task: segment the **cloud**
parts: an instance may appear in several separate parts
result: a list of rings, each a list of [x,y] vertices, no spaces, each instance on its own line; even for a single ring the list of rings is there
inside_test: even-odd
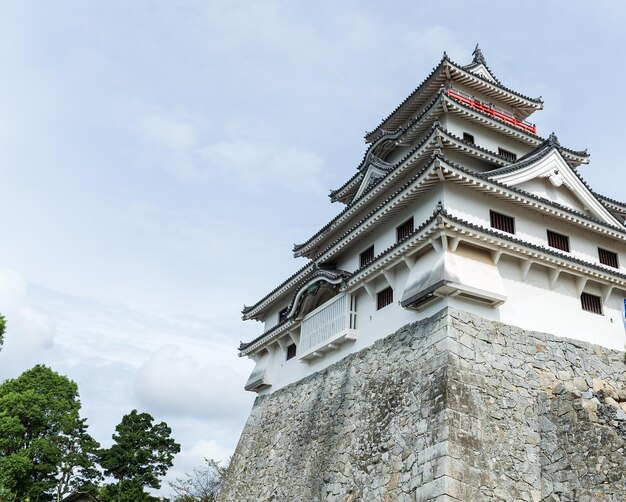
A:
[[[180,416],[192,416],[214,420],[224,420],[230,417],[238,417],[247,413],[251,404],[251,396],[241,391],[245,377],[231,367],[201,362],[191,355],[182,353],[179,347],[172,345],[166,345],[155,351],[145,363],[139,368],[135,382],[135,393],[140,401],[156,413]],[[218,353],[207,357],[217,361],[221,360]]]
[[[197,142],[196,126],[188,120],[172,118],[159,113],[149,113],[139,118],[136,125],[139,132],[146,140],[161,146],[175,150],[186,150],[194,147]]]
[[[148,164],[159,164],[168,172],[180,179],[188,181],[200,181],[208,183],[229,183],[257,192],[270,188],[286,188],[295,193],[311,192],[316,193],[325,193],[323,159],[317,154],[295,146],[264,141],[226,138],[218,141],[201,140],[209,134],[200,118],[187,113],[173,112],[149,112],[141,115],[136,119],[134,129],[141,139],[149,145],[156,155]],[[227,127],[232,131],[242,130],[233,124]]]
[[[257,189],[266,188],[267,184],[289,188],[292,192],[325,191],[319,181],[322,174],[323,161],[318,155],[294,147],[282,146],[259,142],[249,142],[241,141],[225,141],[204,147],[201,151],[202,156],[206,161],[205,175],[218,171],[228,175],[235,175],[249,188]]]
[[[27,295],[27,284],[20,274],[8,269],[0,268],[0,312],[5,316],[7,323],[4,345],[0,351],[0,378],[14,377],[38,362],[45,352],[52,348],[56,329],[55,324],[50,317],[30,304]]]

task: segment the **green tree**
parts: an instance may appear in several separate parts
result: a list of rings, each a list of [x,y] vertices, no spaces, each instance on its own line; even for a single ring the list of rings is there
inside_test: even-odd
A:
[[[60,375],[43,365],[38,365],[16,378],[5,381],[0,387],[0,492],[10,493],[16,500],[30,499],[42,501],[60,499],[72,489],[97,476],[94,466],[94,454],[99,445],[87,434],[85,420],[80,418],[80,404],[77,385],[66,377]]]
[[[6,326],[6,319],[0,313],[0,348],[1,350],[4,341],[4,337]]]
[[[147,413],[139,413],[134,409],[130,414],[124,416],[120,424],[116,425],[116,433],[112,435],[114,443],[111,447],[100,452],[100,464],[105,469],[105,474],[115,479],[116,498],[112,499],[111,486],[105,489],[103,495],[105,500],[130,501],[139,501],[149,499],[144,492],[145,487],[160,489],[160,480],[171,466],[174,457],[180,450],[180,446],[171,436],[171,428],[164,422],[153,424],[153,417]]]
[[[212,459],[205,458],[203,464],[199,467],[194,468],[191,473],[186,473],[184,478],[178,478],[173,482],[169,483],[176,495],[172,502],[215,502],[220,489],[222,485],[225,474],[228,467],[228,463],[224,466],[220,466],[218,462]]]

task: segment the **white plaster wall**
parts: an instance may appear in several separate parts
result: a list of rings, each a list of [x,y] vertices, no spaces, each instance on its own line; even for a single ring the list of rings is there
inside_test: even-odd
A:
[[[528,209],[520,205],[512,205],[507,201],[496,198],[489,194],[479,193],[470,188],[451,183],[445,183],[445,198],[447,210],[452,214],[469,222],[489,228],[490,224],[489,213],[490,209],[515,218],[515,236],[521,239],[547,248],[547,229],[569,236],[570,240],[571,256],[593,263],[599,264],[598,251],[598,246],[617,253],[621,272],[626,273],[624,265],[626,258],[626,245],[595,232],[563,221],[551,215],[541,213],[535,210]]]
[[[521,280],[519,261],[511,257],[503,257],[497,265],[505,286],[507,298],[505,303],[495,308],[457,297],[440,298],[419,312],[405,309],[398,305],[408,277],[408,269],[404,266],[397,267],[393,273],[394,302],[381,310],[376,310],[376,299],[371,297],[361,288],[357,293],[357,340],[342,345],[339,349],[309,363],[300,361],[300,354],[287,362],[285,349],[273,344],[273,360],[270,364],[273,385],[260,393],[270,393],[340,360],[347,355],[367,347],[381,337],[388,335],[406,324],[429,316],[446,306],[475,313],[486,318],[527,329],[551,333],[555,335],[599,344],[613,349],[624,350],[625,335],[624,320],[622,309],[624,294],[622,290],[614,290],[603,307],[603,316],[582,310],[573,277],[562,273],[553,289],[549,288],[547,270],[539,265],[533,265],[524,281]],[[377,292],[387,287],[389,283],[380,276],[373,284]],[[585,288],[586,292],[598,295],[603,294],[597,285],[591,282]],[[419,259],[415,266],[424,266]]]
[[[373,244],[375,256],[396,243],[396,228],[412,216],[414,217],[414,228],[418,228],[425,221],[432,216],[439,200],[443,200],[443,187],[438,185],[432,189],[418,196],[418,201],[399,211],[381,225],[356,240],[339,255],[335,260],[338,268],[344,270],[352,272],[358,269],[360,265],[359,255]]]
[[[451,133],[461,138],[463,137],[463,132],[467,132],[473,135],[475,144],[497,154],[499,146],[513,153],[517,154],[518,158],[530,152],[534,147],[511,138],[493,130],[491,128],[485,127],[469,121],[457,115],[448,115],[447,122],[447,130]]]
[[[390,272],[395,302],[380,310],[376,310],[376,299],[369,296],[363,288],[357,290],[357,340],[341,346],[340,349],[310,363],[302,362],[299,355],[287,362],[285,348],[289,341],[272,344],[273,356],[269,366],[274,384],[263,392],[268,393],[294,382],[370,345],[379,338],[393,332],[405,324],[427,317],[447,305],[519,327],[600,344],[610,348],[623,350],[625,337],[623,310],[624,291],[617,289],[613,290],[603,307],[603,316],[582,310],[574,278],[565,272],[561,273],[554,287],[550,288],[547,268],[536,264],[531,267],[526,277],[522,281],[520,260],[504,255],[497,265],[506,290],[507,301],[495,308],[456,297],[439,299],[420,312],[405,309],[398,305],[407,283],[409,271],[405,265],[399,265]],[[433,190],[422,196],[419,202],[397,213],[383,225],[352,245],[337,261],[338,267],[352,272],[359,267],[359,254],[373,243],[376,255],[396,242],[395,228],[413,214],[416,228],[431,215],[438,200],[442,200],[449,212],[461,218],[489,228],[489,208],[515,217],[516,234],[519,238],[547,247],[546,228],[570,236],[571,255],[590,262],[598,262],[597,246],[617,252],[621,271],[625,273],[626,247],[620,243],[551,216],[527,209],[455,184],[446,183],[439,186],[443,191]],[[416,262],[415,267],[427,267],[432,261],[435,251],[429,251]],[[590,280],[583,291],[599,296],[603,293],[598,284]],[[388,286],[387,280],[381,275],[372,284],[377,292]],[[288,304],[286,299],[269,317],[268,322],[276,323],[278,311]]]

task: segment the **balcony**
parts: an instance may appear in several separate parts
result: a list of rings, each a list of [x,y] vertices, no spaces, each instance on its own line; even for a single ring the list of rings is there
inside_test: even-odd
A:
[[[517,119],[513,114],[487,103],[482,102],[467,94],[453,88],[449,88],[446,92],[448,96],[462,103],[490,116],[498,119],[531,134],[536,135],[536,125],[529,122]]]
[[[301,355],[300,359],[304,361],[309,362],[317,358],[323,357],[325,353],[337,349],[341,345],[356,338],[356,298],[351,295],[343,294],[333,298],[307,315],[302,322],[299,347]]]

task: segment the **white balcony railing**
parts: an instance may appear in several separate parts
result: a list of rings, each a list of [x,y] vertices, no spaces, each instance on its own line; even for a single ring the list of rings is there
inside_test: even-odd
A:
[[[304,319],[301,326],[300,347],[301,359],[307,361],[323,356],[324,353],[337,348],[342,344],[356,338],[356,298],[351,295],[343,294],[333,298],[307,315]]]

